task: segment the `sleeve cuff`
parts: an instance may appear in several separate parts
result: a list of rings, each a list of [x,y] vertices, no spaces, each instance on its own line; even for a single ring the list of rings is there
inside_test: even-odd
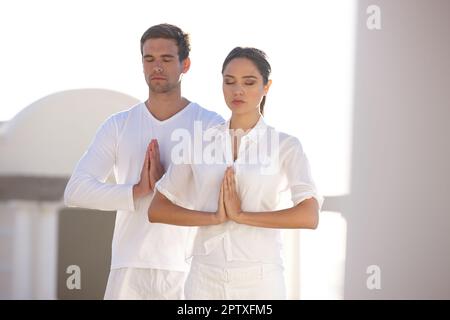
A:
[[[292,200],[295,206],[297,205],[305,200],[313,198],[316,199],[319,205],[319,211],[321,210],[324,200],[324,198],[316,193],[311,192],[309,193],[305,193],[296,195],[292,195]]]
[[[132,184],[128,186],[128,211],[134,212],[135,210],[136,212],[136,207],[134,202],[133,191],[134,184]]]

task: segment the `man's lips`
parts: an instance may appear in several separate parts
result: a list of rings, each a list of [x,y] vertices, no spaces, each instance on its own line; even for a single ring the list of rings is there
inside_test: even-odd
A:
[[[166,78],[159,76],[155,76],[150,78],[152,79],[150,80],[166,80]]]

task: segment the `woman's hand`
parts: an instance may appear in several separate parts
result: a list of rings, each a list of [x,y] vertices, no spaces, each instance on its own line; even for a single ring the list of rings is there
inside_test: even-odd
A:
[[[235,179],[235,175],[232,167],[228,167],[225,172],[223,184],[222,184],[224,191],[223,195],[226,214],[230,220],[237,221],[242,212],[241,207],[241,202],[238,194],[236,188]]]
[[[224,187],[222,186],[224,186],[223,182],[222,182],[220,190],[217,213],[216,211],[217,224],[220,224],[226,222],[228,219],[225,208],[224,201],[224,190],[223,192]]]

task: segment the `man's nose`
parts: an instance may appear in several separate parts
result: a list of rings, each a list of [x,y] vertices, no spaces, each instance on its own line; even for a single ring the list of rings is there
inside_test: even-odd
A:
[[[160,62],[156,62],[153,69],[154,69],[154,72],[161,73],[163,70],[162,66]]]

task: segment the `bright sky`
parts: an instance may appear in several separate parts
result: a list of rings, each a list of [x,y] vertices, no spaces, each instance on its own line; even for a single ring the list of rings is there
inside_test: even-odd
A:
[[[297,136],[302,142],[312,164],[313,176],[325,196],[348,193],[350,156],[354,36],[355,0],[337,1],[312,0],[306,1],[227,0],[222,2],[201,0],[142,1],[66,0],[35,0],[0,1],[0,37],[1,41],[0,78],[0,121],[9,120],[28,105],[45,96],[59,91],[80,88],[105,88],[123,92],[142,100],[147,98],[147,88],[142,73],[139,46],[140,35],[151,25],[163,22],[174,23],[190,34],[192,39],[192,68],[183,80],[183,95],[227,117],[229,113],[223,101],[220,72],[222,61],[230,50],[237,45],[257,47],[267,52],[273,71],[273,84],[266,103],[266,121],[281,130]]]

